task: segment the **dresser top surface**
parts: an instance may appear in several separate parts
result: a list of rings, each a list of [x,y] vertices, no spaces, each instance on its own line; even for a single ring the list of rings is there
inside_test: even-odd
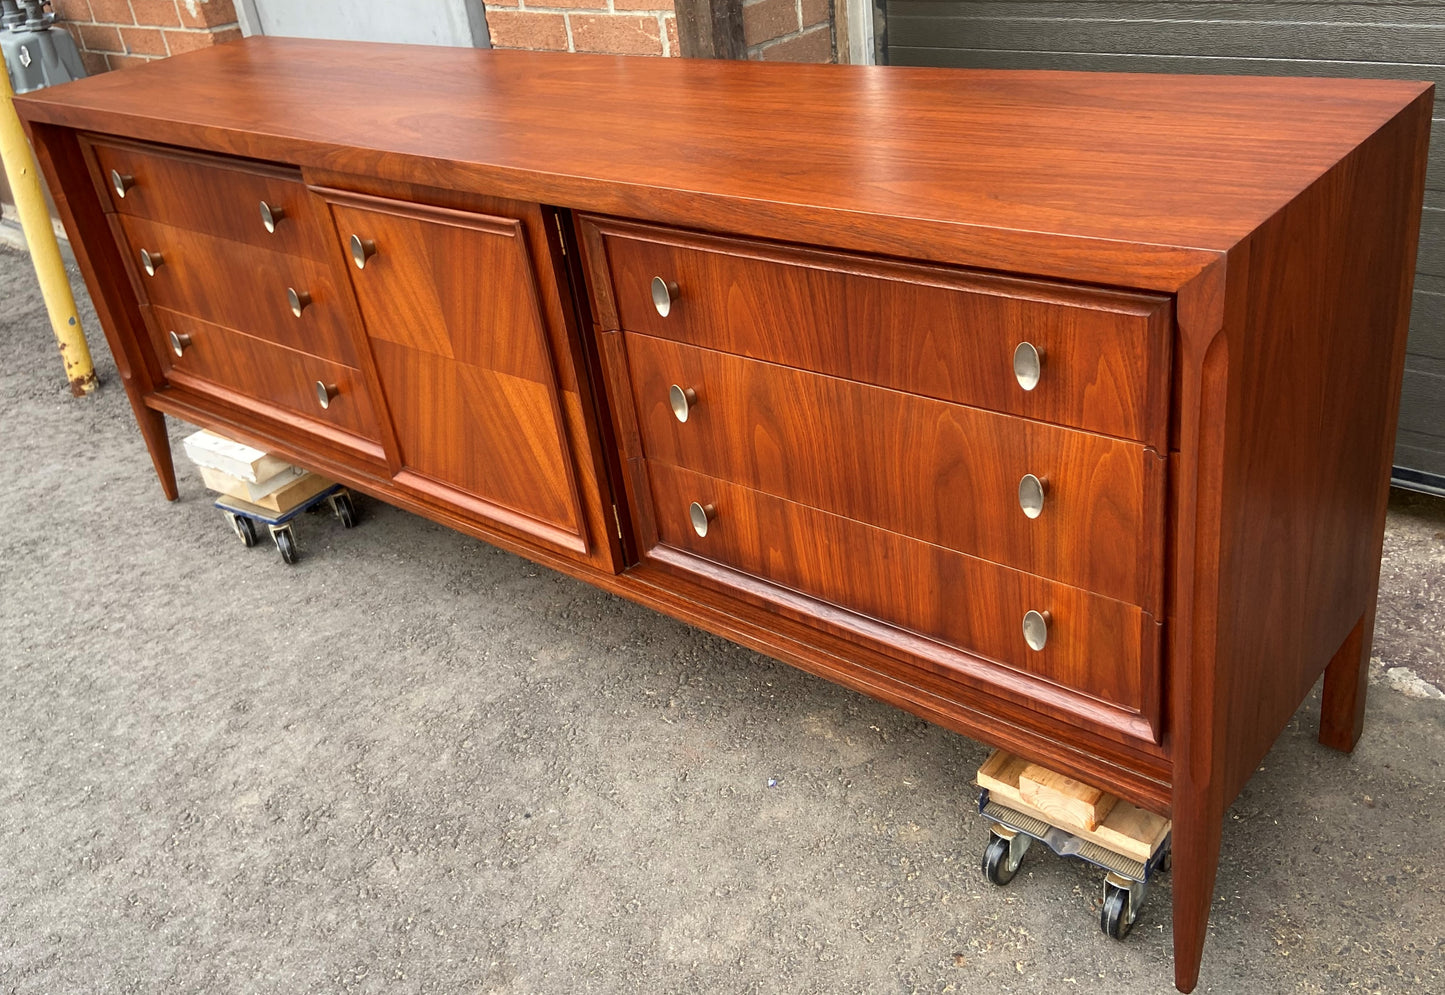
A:
[[[479,181],[504,180],[510,194],[568,207],[615,212],[626,202],[643,214],[649,197],[697,198],[742,211],[821,213],[867,225],[916,221],[1008,233],[1015,243],[1069,237],[1216,252],[1233,246],[1431,86],[1416,82],[826,66],[556,54],[253,38],[17,97],[28,119],[329,169],[386,173],[424,183],[455,182],[460,168]]]

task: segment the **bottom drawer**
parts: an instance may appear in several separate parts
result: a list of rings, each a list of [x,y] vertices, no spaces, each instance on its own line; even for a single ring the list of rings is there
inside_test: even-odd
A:
[[[274,406],[373,443],[379,438],[376,419],[358,370],[163,308],[148,307],[147,326],[167,380],[200,390],[211,384],[250,399]],[[321,407],[318,383],[332,390],[326,407]]]
[[[669,464],[647,461],[642,465],[653,510],[641,524],[649,558],[729,582],[726,576],[700,562],[705,559],[766,582],[760,585],[738,575],[729,581],[744,592],[834,628],[850,630],[885,652],[939,670],[982,680],[1138,737],[1157,741],[1158,689],[1158,625],[1143,609]],[[1048,614],[1042,649],[1032,649],[1025,635],[1025,614],[1031,611]]]

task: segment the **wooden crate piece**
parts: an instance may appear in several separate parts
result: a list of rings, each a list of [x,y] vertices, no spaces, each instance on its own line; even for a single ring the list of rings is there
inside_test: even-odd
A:
[[[1050,821],[1065,826],[1081,826],[1091,831],[1096,830],[1118,801],[1116,797],[1090,785],[1032,763],[1021,773],[1019,787],[1021,799],[1050,814]]]
[[[244,501],[277,515],[284,514],[332,485],[332,480],[313,473],[307,473],[292,480],[276,490],[258,497],[250,497],[241,483],[225,474],[206,467],[200,467],[202,478],[208,488],[225,496]]]
[[[1030,778],[1037,778],[1039,770],[1067,782],[1073,780],[1001,750],[996,750],[978,770],[977,785],[990,791],[994,799],[1007,807],[1032,816],[1119,854],[1144,862],[1149,860],[1169,833],[1172,824],[1169,819],[1117,798],[1095,827],[1090,828],[1081,821],[1065,821],[1066,811],[1049,811],[1032,803],[1024,797],[1020,784],[1028,771]],[[1046,785],[1057,785],[1059,781],[1043,780]]]

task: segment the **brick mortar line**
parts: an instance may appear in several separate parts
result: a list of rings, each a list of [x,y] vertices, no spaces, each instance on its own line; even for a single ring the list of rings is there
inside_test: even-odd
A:
[[[239,21],[212,27],[158,26],[130,23],[91,21],[64,20],[55,22],[58,26],[73,25],[80,27],[86,26],[105,27],[112,27],[118,29],[134,29],[153,30],[165,32],[173,32],[196,33],[200,32],[215,33],[234,27],[239,27]]]
[[[830,27],[829,23],[825,21],[769,40],[749,47],[749,51],[761,52],[783,42],[789,41],[813,32]]]
[[[674,12],[662,8],[634,10],[610,10],[599,8],[558,8],[530,5],[521,10],[511,9],[511,12],[529,12],[571,15],[596,15],[626,17],[633,16],[646,16],[655,15],[659,17],[669,16]],[[508,12],[509,8],[489,8],[502,12]]]

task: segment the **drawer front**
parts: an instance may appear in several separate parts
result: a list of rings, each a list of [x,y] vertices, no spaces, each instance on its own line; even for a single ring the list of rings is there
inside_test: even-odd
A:
[[[643,468],[651,507],[645,539],[652,557],[708,575],[693,558],[714,562],[777,587],[770,597],[767,586],[751,585],[751,595],[770,598],[796,614],[814,615],[820,624],[851,629],[889,653],[901,652],[945,672],[960,665],[949,649],[988,659],[1010,672],[995,675],[1005,685],[1012,673],[1103,703],[1121,713],[1116,724],[1151,739],[1158,714],[1157,625],[1138,608],[691,471],[647,459]],[[1042,649],[1032,649],[1025,637],[1024,616],[1031,611],[1048,614]],[[694,502],[712,511],[704,537],[695,529],[690,508]],[[940,647],[935,653],[916,641],[890,637],[885,626],[922,636]]]
[[[377,424],[360,371],[175,312],[153,307],[147,309],[149,335],[169,381],[202,390],[209,383],[376,443],[379,438]],[[321,387],[329,395],[324,409],[320,403]]]
[[[195,317],[350,367],[358,365],[343,305],[328,265],[134,217],[118,217],[121,242],[143,302]],[[289,293],[296,290],[302,313],[295,315]],[[142,252],[152,260],[153,274],[144,268]]]
[[[595,313],[604,329],[642,332],[799,368],[1151,444],[1163,451],[1167,445],[1167,404],[1172,316],[1169,300],[1161,296],[1104,291],[903,264],[594,220],[583,225],[592,261]],[[1027,390],[1015,372],[1015,354],[1022,346],[1027,364],[1030,346],[1039,355],[1038,382]],[[663,298],[665,317],[654,303],[652,285],[655,277],[674,287],[675,300]]]
[[[693,347],[645,335],[623,334],[643,456],[692,469],[760,491],[1157,611],[1161,576],[1165,462],[1141,445]],[[1035,498],[1030,474],[1039,482],[1043,502],[1036,518],[1025,513],[1020,497]],[[674,385],[693,399],[681,422],[671,404]]]
[[[292,171],[190,153],[166,151],[128,143],[99,140],[91,141],[103,204],[110,211],[295,255],[303,255],[324,262],[328,248],[299,175]]]

